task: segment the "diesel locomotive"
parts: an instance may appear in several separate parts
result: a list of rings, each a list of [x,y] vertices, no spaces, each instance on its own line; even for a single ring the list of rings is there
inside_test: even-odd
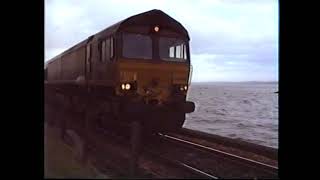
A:
[[[62,101],[67,102],[71,108],[83,110],[87,108],[104,117],[102,121],[109,121],[127,123],[133,120],[140,120],[145,128],[158,131],[172,131],[182,127],[185,120],[185,114],[193,112],[195,108],[194,103],[186,100],[191,78],[192,68],[190,61],[190,55],[189,36],[187,30],[177,21],[160,10],[151,10],[125,19],[91,36],[50,60],[45,65],[45,88],[62,93]],[[82,106],[80,102],[91,102],[90,107]],[[47,94],[45,100],[54,98],[52,94]],[[85,97],[86,101],[80,101]]]

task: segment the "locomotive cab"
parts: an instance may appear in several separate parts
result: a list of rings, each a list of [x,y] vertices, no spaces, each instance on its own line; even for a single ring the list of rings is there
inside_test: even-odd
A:
[[[186,97],[190,82],[190,68],[189,37],[185,29],[180,25],[169,19],[164,20],[164,13],[155,10],[150,16],[142,17],[137,16],[125,23],[119,30],[116,40],[117,48],[116,53],[117,69],[116,74],[118,81],[116,87],[116,95],[127,98],[127,104],[123,110],[130,112],[136,111],[152,119],[153,130],[156,127],[166,127],[166,129],[173,128],[182,127],[185,117],[185,113],[193,112],[195,107],[193,102],[186,101]]]
[[[134,31],[121,33],[120,44],[121,44],[118,61],[119,82],[116,93],[121,96],[125,96],[131,93],[136,94],[143,99],[144,103],[161,104],[177,101],[185,99],[186,94],[188,90],[189,84],[188,80],[190,68],[188,40],[178,36],[173,32],[169,35],[170,30],[166,29],[160,30],[159,26],[149,26],[141,27],[140,31],[143,27],[147,33],[143,34]],[[157,31],[152,32],[155,28]]]

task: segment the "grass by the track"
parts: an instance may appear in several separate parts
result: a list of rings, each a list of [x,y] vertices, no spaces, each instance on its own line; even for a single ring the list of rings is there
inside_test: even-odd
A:
[[[44,159],[45,163],[44,171],[45,178],[107,178],[97,172],[94,168],[87,164],[82,164],[75,159],[72,150],[66,145],[61,141],[57,133],[54,128],[46,126],[45,131],[45,155]]]

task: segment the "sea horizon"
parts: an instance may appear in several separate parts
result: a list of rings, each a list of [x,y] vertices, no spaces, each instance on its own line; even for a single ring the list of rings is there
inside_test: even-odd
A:
[[[270,83],[275,84],[280,82],[278,81],[191,81],[191,85],[193,83]]]

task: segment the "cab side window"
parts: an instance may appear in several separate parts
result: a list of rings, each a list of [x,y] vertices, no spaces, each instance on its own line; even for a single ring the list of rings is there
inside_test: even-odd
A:
[[[181,58],[181,54],[182,50],[181,45],[177,46],[176,47],[176,58]]]
[[[183,52],[184,56],[184,59],[187,59],[187,48],[185,44],[183,46],[183,50],[184,54]]]
[[[106,46],[105,41],[102,41],[101,43],[100,50],[100,54],[101,52],[100,58],[101,62],[104,62],[105,60],[105,44]]]
[[[90,43],[88,46],[87,44],[86,51],[86,62],[88,70],[89,73],[91,70],[91,65],[90,67],[91,62],[90,64],[91,59],[90,61],[91,55],[91,50],[92,48]]]
[[[106,44],[105,50],[106,54],[106,61],[109,61],[110,59],[110,38],[108,38],[107,40],[106,38],[106,42],[105,40]]]
[[[170,58],[174,58],[175,56],[175,47],[170,47],[169,52],[169,56]]]
[[[175,38],[165,37],[160,37],[159,42],[159,53],[160,59],[168,61],[183,61],[187,60],[187,43],[183,40]]]
[[[99,46],[100,52],[100,60],[101,62],[105,62],[109,61],[113,58],[114,54],[114,41],[112,37],[110,37],[100,42]]]
[[[110,42],[110,58],[113,58],[114,56],[114,39],[115,38],[111,37]]]
[[[86,50],[86,59],[89,60],[91,56],[91,45],[87,45]]]

